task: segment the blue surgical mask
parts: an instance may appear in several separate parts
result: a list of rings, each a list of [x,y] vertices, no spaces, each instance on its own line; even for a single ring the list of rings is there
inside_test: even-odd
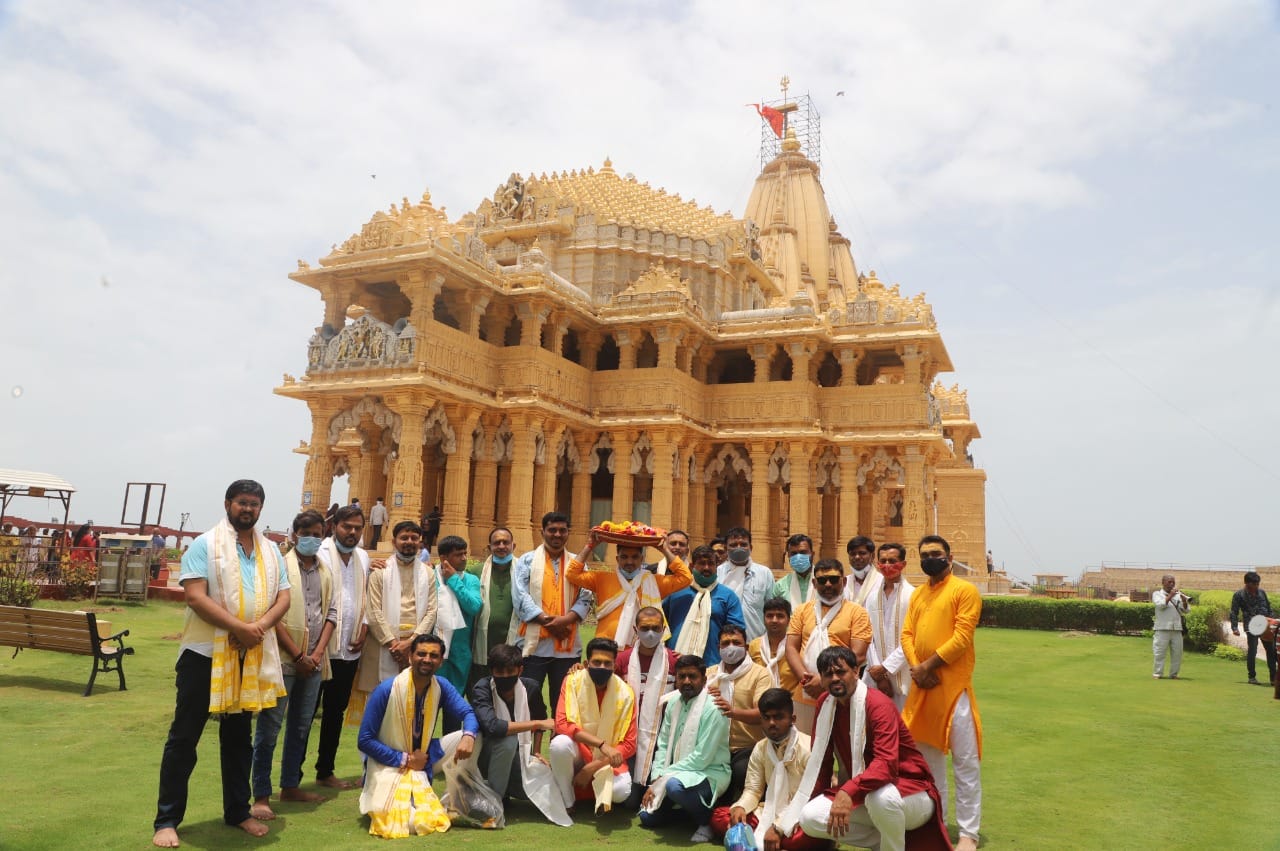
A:
[[[789,558],[789,563],[792,569],[797,573],[803,573],[808,572],[811,566],[811,555],[804,553],[794,553]]]
[[[504,556],[492,555],[491,560],[492,564],[502,566],[504,566],[512,562],[513,557],[513,553],[509,553]]]
[[[334,543],[341,554],[349,554],[353,552],[356,546],[346,546],[335,538]]]
[[[296,546],[296,550],[300,555],[310,557],[315,556],[321,546],[322,538],[311,536],[302,536],[297,539]]]
[[[635,579],[635,578],[643,568],[639,568],[629,571],[619,568],[618,570],[619,574],[629,582]]]

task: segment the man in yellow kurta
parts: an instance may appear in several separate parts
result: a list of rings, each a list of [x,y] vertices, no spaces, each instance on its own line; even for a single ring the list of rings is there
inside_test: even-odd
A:
[[[930,580],[913,591],[900,639],[913,681],[902,715],[928,763],[945,806],[947,800],[946,753],[951,752],[956,786],[956,816],[961,835],[956,851],[975,851],[979,835],[981,808],[980,758],[981,754],[981,725],[971,680],[975,664],[974,635],[981,613],[981,596],[973,584],[952,575],[952,561],[948,542],[938,535],[922,537],[919,546],[922,569]]]
[[[822,559],[813,569],[814,596],[794,611],[788,630],[786,656],[788,664],[799,680],[794,692],[796,723],[802,732],[812,735],[817,700],[824,691],[816,662],[821,651],[831,646],[843,646],[852,650],[860,662],[865,661],[865,656],[872,634],[869,616],[862,606],[847,599],[845,595],[845,578],[843,565],[837,559]]]
[[[668,571],[660,576],[643,569],[643,546],[616,545],[617,570],[611,571],[591,571],[585,565],[590,553],[600,542],[592,530],[582,551],[569,562],[567,581],[576,587],[592,591],[597,601],[597,618],[596,637],[612,638],[622,650],[633,644],[635,618],[639,610],[646,607],[660,608],[664,598],[692,584],[692,574],[682,559],[667,547],[665,539],[662,546]]]

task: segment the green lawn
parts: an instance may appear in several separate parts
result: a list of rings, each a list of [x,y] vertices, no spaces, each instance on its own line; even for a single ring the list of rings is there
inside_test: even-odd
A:
[[[983,848],[1067,849],[1280,848],[1280,824],[1265,811],[1280,749],[1273,745],[1280,706],[1267,689],[1245,685],[1243,665],[1198,655],[1185,658],[1181,682],[1152,680],[1150,641],[1132,638],[980,629],[977,692],[985,729]],[[180,604],[124,605],[104,615],[118,628],[130,628],[137,654],[126,661],[129,691],[116,692],[114,675],[100,676],[93,697],[80,698],[90,665],[84,657],[28,651],[11,660],[6,650],[0,656],[0,751],[5,781],[0,800],[0,848],[141,848],[149,845],[161,751],[172,709],[172,670],[182,618]],[[356,792],[346,792],[321,805],[279,804],[280,816],[267,839],[254,840],[221,825],[216,730],[211,724],[202,743],[188,815],[181,832],[185,847],[376,847],[357,813]],[[589,819],[567,831],[541,822],[534,810],[517,806],[507,831],[485,832],[460,828],[425,842],[478,848],[560,842],[570,847],[653,848],[654,835],[637,827],[631,814]],[[337,772],[351,778],[359,773],[354,729],[345,733]],[[689,848],[688,828],[662,834],[666,844]]]

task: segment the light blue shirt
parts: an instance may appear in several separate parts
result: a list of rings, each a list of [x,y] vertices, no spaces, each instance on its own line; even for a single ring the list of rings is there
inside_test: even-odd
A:
[[[530,575],[535,550],[522,555],[515,561],[512,572],[513,582],[513,598],[516,615],[521,622],[527,623],[544,615],[540,601],[534,601],[529,593]],[[573,649],[567,652],[555,650],[554,639],[547,637],[541,638],[532,655],[542,657],[571,658],[580,659],[582,650],[580,632],[576,629]],[[594,598],[588,589],[580,589],[575,601],[569,610],[578,614],[581,621],[586,619]],[[565,551],[561,560],[556,563],[558,580],[563,578],[561,571],[567,570],[570,555]]]
[[[208,581],[209,573],[208,547],[211,534],[206,532],[195,539],[181,559],[182,569],[179,578],[180,585],[193,578]],[[255,595],[256,573],[256,557],[246,554],[237,542],[237,552],[240,560],[241,576],[241,594],[243,598],[250,598]],[[273,550],[279,569],[278,581],[280,590],[285,590],[290,588],[284,559],[275,543],[268,540],[268,544]],[[179,651],[189,649],[201,655],[213,657],[212,643],[202,643],[189,644],[183,643]]]
[[[763,615],[763,606],[773,587],[775,581],[772,570],[751,560],[745,567],[745,576],[740,594],[740,599],[748,642],[765,634]],[[727,588],[731,584],[725,581],[731,571],[735,572],[743,570],[726,561],[717,568],[717,582]]]

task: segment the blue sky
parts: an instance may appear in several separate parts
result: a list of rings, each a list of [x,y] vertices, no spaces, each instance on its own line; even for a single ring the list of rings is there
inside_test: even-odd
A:
[[[75,516],[114,521],[126,480],[168,480],[167,522],[188,510],[199,527],[216,520],[225,483],[243,475],[264,481],[272,525],[288,521],[301,481],[301,458],[288,451],[310,432],[305,406],[270,395],[283,372],[302,372],[307,337],[322,313],[317,296],[285,278],[300,257],[313,262],[379,210],[425,189],[455,217],[472,208],[511,173],[595,166],[610,155],[618,170],[740,216],[757,169],[758,119],[744,104],[774,96],[784,72],[823,112],[823,184],[860,267],[931,300],[958,372],[984,436],[972,449],[989,474],[989,545],[1012,573],[1074,572],[1103,560],[1276,564],[1267,535],[1280,468],[1271,451],[1280,286],[1274,230],[1280,177],[1280,128],[1273,86],[1280,73],[1275,3],[1159,3],[809,4],[790,14],[769,3],[691,3],[602,15],[583,4],[471,4],[457,10],[397,3],[156,6],[152,3],[8,3],[0,14],[0,203],[0,294],[9,310],[0,343],[0,466],[47,470],[76,482]]]

